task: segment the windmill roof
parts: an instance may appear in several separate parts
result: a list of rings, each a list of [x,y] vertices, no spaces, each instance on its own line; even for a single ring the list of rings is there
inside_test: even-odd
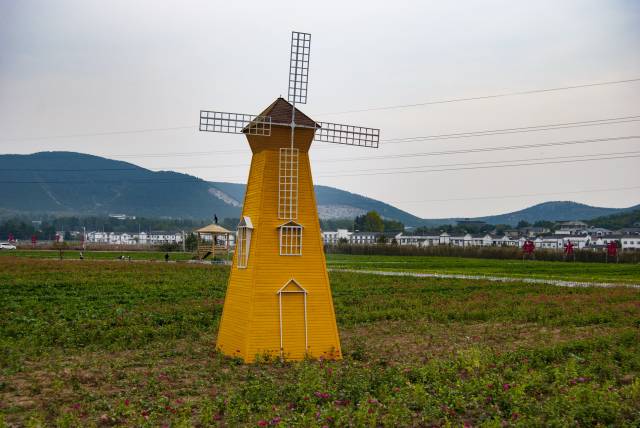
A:
[[[280,96],[269,106],[262,112],[261,111],[260,116],[270,116],[272,125],[281,125],[290,126],[292,113],[293,105]],[[321,126],[314,121],[298,109],[296,107],[295,114],[295,119],[296,127],[318,128]]]

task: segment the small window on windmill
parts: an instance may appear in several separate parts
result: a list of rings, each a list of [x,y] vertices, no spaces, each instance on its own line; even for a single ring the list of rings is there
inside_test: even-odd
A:
[[[237,268],[247,268],[251,240],[251,236],[253,228],[251,220],[249,216],[243,216],[238,226],[237,241],[236,249],[237,255]]]
[[[290,221],[279,226],[280,255],[291,256],[302,255],[302,226],[296,222]]]
[[[278,217],[281,219],[296,219],[298,207],[298,163],[299,157],[297,148],[292,148],[285,147],[280,148],[279,161],[279,185],[278,208]]]

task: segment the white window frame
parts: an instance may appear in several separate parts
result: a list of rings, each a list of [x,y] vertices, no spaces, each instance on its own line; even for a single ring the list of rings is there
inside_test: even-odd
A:
[[[302,256],[302,248],[303,226],[295,222],[291,221],[279,226],[279,254],[282,256]]]
[[[279,154],[279,166],[278,219],[297,219],[298,207],[298,185],[299,163],[299,151],[297,148],[281,147]]]
[[[244,215],[238,226],[237,231],[236,254],[237,254],[236,259],[237,268],[243,269],[248,267],[248,263],[252,231],[253,231],[253,226],[250,217]]]

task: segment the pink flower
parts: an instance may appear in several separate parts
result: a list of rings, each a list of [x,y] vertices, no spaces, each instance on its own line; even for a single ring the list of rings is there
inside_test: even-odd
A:
[[[276,425],[280,423],[281,422],[281,418],[278,416],[274,417],[270,422],[271,425]]]
[[[504,385],[503,383],[503,389],[504,391],[508,391],[510,388],[511,387],[509,383],[505,383]]]
[[[265,427],[268,426],[268,422],[265,420],[262,420],[258,421],[257,425],[261,427]]]
[[[130,403],[129,399],[125,399],[124,404],[126,405],[124,406],[129,406],[130,404]]]

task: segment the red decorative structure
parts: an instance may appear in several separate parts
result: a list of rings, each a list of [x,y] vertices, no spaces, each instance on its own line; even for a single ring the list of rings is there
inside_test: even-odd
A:
[[[527,254],[531,254],[534,252],[535,248],[535,244],[534,242],[530,240],[526,240],[523,246],[523,251]]]
[[[32,245],[35,249],[37,242],[37,237],[36,235],[32,235],[31,240]]]
[[[57,234],[56,233],[55,238],[56,243],[59,243],[60,242],[60,238],[61,238],[59,234]]]
[[[565,256],[573,256],[574,254],[574,244],[570,241],[568,241],[564,246],[564,250]]]
[[[10,243],[14,243],[15,241],[14,235],[11,233],[9,233],[8,236],[8,242]]]
[[[618,246],[616,241],[610,241],[607,245],[607,261],[606,259],[607,263],[610,257],[615,257],[617,262],[618,248]]]
[[[522,247],[523,251],[523,261],[526,255],[531,256],[533,255],[535,248],[535,243],[531,240],[527,239],[529,240],[526,240]]]

